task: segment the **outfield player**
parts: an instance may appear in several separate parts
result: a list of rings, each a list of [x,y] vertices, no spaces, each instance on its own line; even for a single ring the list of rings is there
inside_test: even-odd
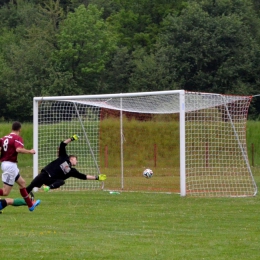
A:
[[[1,214],[3,209],[7,206],[9,205],[16,206],[22,206],[27,205],[25,201],[23,201],[25,200],[21,198],[11,199],[13,198],[9,198],[1,199],[0,197],[0,214]]]
[[[51,189],[56,189],[65,184],[65,180],[72,177],[84,180],[98,180],[103,181],[106,179],[106,175],[102,174],[98,175],[99,176],[88,175],[81,173],[75,168],[73,168],[77,163],[77,157],[74,155],[67,155],[66,147],[71,141],[78,140],[78,135],[73,135],[72,137],[61,142],[59,148],[59,157],[50,163],[44,168],[41,171],[39,175],[38,175],[32,180],[31,184],[27,186],[27,193],[31,193],[34,187],[38,187],[39,188],[43,186],[44,191],[48,191]]]
[[[21,131],[21,123],[16,121],[12,125],[12,130],[10,134],[0,138],[0,147],[1,155],[0,159],[1,163],[1,168],[3,172],[2,175],[3,187],[0,191],[0,196],[8,196],[15,182],[19,185],[20,193],[27,205],[30,211],[32,211],[40,204],[40,200],[33,202],[32,201],[28,194],[25,181],[19,173],[19,170],[17,166],[17,161],[18,153],[31,154],[35,154],[35,150],[33,149],[28,150],[24,148],[23,140],[20,135]]]

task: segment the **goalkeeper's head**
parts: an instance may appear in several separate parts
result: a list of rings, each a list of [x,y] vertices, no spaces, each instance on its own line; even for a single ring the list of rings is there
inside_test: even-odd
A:
[[[69,161],[70,161],[72,166],[76,166],[77,162],[77,156],[73,155],[69,155]]]

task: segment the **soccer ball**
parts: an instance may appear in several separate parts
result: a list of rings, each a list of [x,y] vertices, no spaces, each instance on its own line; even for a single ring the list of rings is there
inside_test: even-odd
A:
[[[153,171],[150,169],[145,169],[143,172],[143,176],[146,178],[151,178],[153,175]]]

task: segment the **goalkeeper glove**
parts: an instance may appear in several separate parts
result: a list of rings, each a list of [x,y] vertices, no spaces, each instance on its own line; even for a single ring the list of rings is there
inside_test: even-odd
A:
[[[71,141],[78,140],[79,138],[79,136],[75,134],[71,137]]]
[[[105,174],[101,174],[97,176],[97,180],[102,181],[106,180],[106,178],[107,178]]]

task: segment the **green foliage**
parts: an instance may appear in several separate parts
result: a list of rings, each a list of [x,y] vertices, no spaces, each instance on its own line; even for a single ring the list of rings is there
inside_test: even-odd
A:
[[[63,22],[60,27],[60,31],[57,37],[58,50],[55,52],[54,59],[56,71],[60,73],[69,73],[71,77],[80,88],[75,91],[82,93],[96,93],[93,91],[97,83],[98,78],[100,74],[104,69],[109,57],[109,53],[114,49],[115,44],[114,37],[108,29],[103,19],[101,18],[102,10],[98,10],[96,6],[90,5],[86,8],[82,5],[76,9],[74,13],[69,13],[67,18]]]
[[[58,26],[60,22],[64,19],[65,19],[65,15],[63,10],[61,6],[60,5],[60,1],[58,0],[50,0],[43,2],[43,4],[42,5],[38,5],[39,11],[39,20],[45,20],[46,18],[46,22],[48,25],[48,27],[50,35],[51,37],[54,31],[58,31]],[[52,36],[51,38],[50,36],[50,41],[52,40]],[[46,37],[49,37],[45,35],[43,35]],[[45,30],[47,29],[46,27]]]
[[[52,21],[48,21],[48,17],[44,15],[35,5],[24,2],[19,2],[18,6],[10,4],[11,8],[19,17],[20,25],[9,31],[8,28],[3,28],[0,34],[1,49],[0,56],[3,61],[0,66],[3,68],[0,72],[0,77],[1,91],[3,91],[3,100],[5,100],[5,105],[2,109],[2,115],[8,120],[14,120],[18,119],[24,121],[32,121],[32,100],[34,96],[38,96],[43,93],[47,93],[46,86],[50,85],[50,76],[52,71],[50,61],[50,55],[53,45],[52,46],[54,32]]]
[[[178,82],[184,89],[189,90],[223,93],[233,93],[240,94],[253,92],[253,87],[258,79],[258,69],[254,65],[259,63],[259,47],[249,25],[244,21],[243,16],[233,12],[228,15],[213,15],[209,12],[202,9],[204,7],[195,3],[191,3],[182,13],[179,17],[169,16],[164,22],[165,30],[158,42],[158,60],[162,57],[168,57],[168,61],[164,65],[166,69],[172,77],[172,81]]]
[[[133,72],[134,67],[132,55],[128,51],[127,47],[120,47],[115,50],[115,51],[109,63],[107,64],[103,79],[104,83],[106,86],[104,90],[104,93],[126,93],[132,91],[132,88],[130,88],[130,79],[129,74],[130,76]]]
[[[134,65],[133,68],[133,72],[129,80],[130,82],[130,89],[132,92],[145,91],[153,91],[151,90],[158,91],[168,89],[179,89],[179,87],[172,79],[172,75],[168,72],[170,71],[165,68],[165,64],[163,58],[165,56],[157,57],[153,54],[147,55],[144,49],[139,49],[134,51],[132,55],[133,57],[132,61]]]
[[[14,2],[0,2],[0,116],[7,120],[32,121],[32,98],[36,96],[67,95],[109,93],[119,93],[176,89],[247,95],[260,94],[260,25],[258,1],[252,0],[211,0],[177,0],[173,1],[163,0],[122,1],[116,0],[91,0],[87,1],[75,0],[70,1],[64,0],[32,1],[21,0]],[[253,102],[250,111],[250,118],[258,119],[260,108],[257,102]]]
[[[166,0],[152,0],[144,0],[140,3],[135,1],[120,1],[114,0],[119,6],[119,11],[113,13],[108,17],[107,21],[114,27],[118,34],[119,40],[120,45],[126,46],[131,51],[136,50],[134,49],[142,47],[149,51],[152,49],[156,41],[158,33],[160,32],[160,24],[167,15],[172,14],[178,14],[184,6],[184,1],[174,1],[170,2]]]
[[[260,9],[260,4],[259,0],[252,0],[252,3],[254,7],[254,9],[259,15]]]
[[[250,165],[257,167],[259,167],[260,165],[260,135],[259,137],[260,130],[260,126],[259,121],[251,121],[251,120],[247,122],[247,149],[250,162]]]

